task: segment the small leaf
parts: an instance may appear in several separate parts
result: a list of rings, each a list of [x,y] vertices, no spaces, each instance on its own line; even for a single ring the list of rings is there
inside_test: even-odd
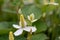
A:
[[[39,32],[46,31],[47,29],[47,25],[43,22],[39,20],[38,20],[32,24],[35,26],[36,26],[37,30],[36,32],[38,33]]]
[[[38,35],[33,35],[32,38],[32,40],[46,40],[47,38],[48,37],[44,34],[36,34]]]
[[[12,25],[16,22],[0,22],[0,35],[7,34],[9,31],[14,30],[16,29],[13,29]]]

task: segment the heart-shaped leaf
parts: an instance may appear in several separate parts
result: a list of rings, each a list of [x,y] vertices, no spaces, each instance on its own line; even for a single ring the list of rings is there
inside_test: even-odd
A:
[[[44,34],[38,34],[33,36],[32,35],[32,40],[46,40],[47,38],[48,37]]]
[[[39,19],[42,15],[42,14],[41,10],[34,5],[27,5],[26,7],[25,5],[22,9],[22,13],[24,14],[25,18],[27,18],[27,16],[33,13],[34,13],[36,19]]]
[[[38,20],[32,24],[35,26],[36,26],[37,30],[36,32],[38,33],[39,32],[46,31],[47,29],[47,25],[43,22],[40,20]]]

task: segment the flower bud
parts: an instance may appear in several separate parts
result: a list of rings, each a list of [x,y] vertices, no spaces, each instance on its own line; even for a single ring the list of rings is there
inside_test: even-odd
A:
[[[9,33],[9,40],[14,40],[13,32],[11,30]]]
[[[34,19],[34,14],[32,13],[29,17],[28,15],[28,19],[31,21],[35,20]]]
[[[20,15],[22,13],[21,9],[19,9],[18,12]]]

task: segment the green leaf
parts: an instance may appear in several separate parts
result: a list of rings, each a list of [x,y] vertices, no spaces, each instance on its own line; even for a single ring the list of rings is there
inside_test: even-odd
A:
[[[52,5],[43,5],[39,8],[44,12],[49,12],[54,10],[58,8],[58,6]]]
[[[19,37],[15,37],[15,40],[26,40],[26,38],[25,37],[17,36]]]
[[[2,11],[5,12],[14,13],[18,13],[16,12],[19,6],[21,6],[21,0],[13,0],[15,1],[11,0],[4,0],[3,6],[2,7]]]
[[[38,35],[33,35],[32,38],[32,40],[46,40],[47,38],[48,37],[44,34],[36,34]]]
[[[5,13],[7,12],[3,13],[0,15],[0,22],[3,21],[10,21],[8,22],[12,21],[16,21],[14,22],[18,21],[18,15],[17,14],[9,13]]]
[[[54,39],[56,40],[60,40],[60,36],[58,36]]]
[[[9,36],[7,35],[1,35],[0,38],[0,40],[9,40]],[[14,37],[14,40],[26,40],[26,38],[25,37],[17,36],[19,37]]]
[[[12,25],[16,22],[0,22],[0,35],[7,34],[10,32],[8,31],[14,30],[16,29],[13,29]]]
[[[59,7],[55,5],[49,5],[47,8],[47,12],[49,12],[54,10]]]
[[[34,13],[36,19],[39,19],[42,15],[42,14],[41,10],[34,5],[27,5],[26,7],[25,5],[22,9],[22,13],[24,14],[25,18],[27,18],[27,16],[33,13]]]
[[[32,24],[35,26],[36,26],[37,30],[36,32],[38,33],[39,32],[46,31],[48,26],[43,22],[39,20],[38,20]]]

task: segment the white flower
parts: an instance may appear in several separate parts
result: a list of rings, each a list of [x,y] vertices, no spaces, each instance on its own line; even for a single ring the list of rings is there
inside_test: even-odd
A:
[[[25,26],[23,29],[22,26],[17,25],[13,24],[13,27],[18,29],[15,33],[14,31],[14,35],[17,36],[21,35],[23,31],[24,30],[28,32],[30,32],[31,28],[33,33],[34,32],[37,30],[36,27],[30,26]]]
[[[33,17],[35,17],[33,13],[28,16],[28,20],[31,20],[29,21],[34,22],[38,20]]]
[[[47,1],[49,0],[44,0],[44,5],[49,5],[47,4],[52,5],[60,5],[54,1],[56,0],[50,0],[50,2]]]
[[[13,24],[13,27],[17,29],[18,29],[15,33],[14,31],[14,35],[17,36],[21,35],[23,31],[24,30],[28,32],[30,32],[31,28],[33,33],[34,32],[36,31],[36,27],[30,26],[26,26],[27,24],[24,18],[23,14],[20,14],[20,20],[19,25],[17,25]]]
[[[54,2],[51,2],[47,4],[55,5],[59,5],[59,4]]]
[[[60,5],[54,1],[56,0],[50,0],[50,3],[47,4],[56,5]]]

